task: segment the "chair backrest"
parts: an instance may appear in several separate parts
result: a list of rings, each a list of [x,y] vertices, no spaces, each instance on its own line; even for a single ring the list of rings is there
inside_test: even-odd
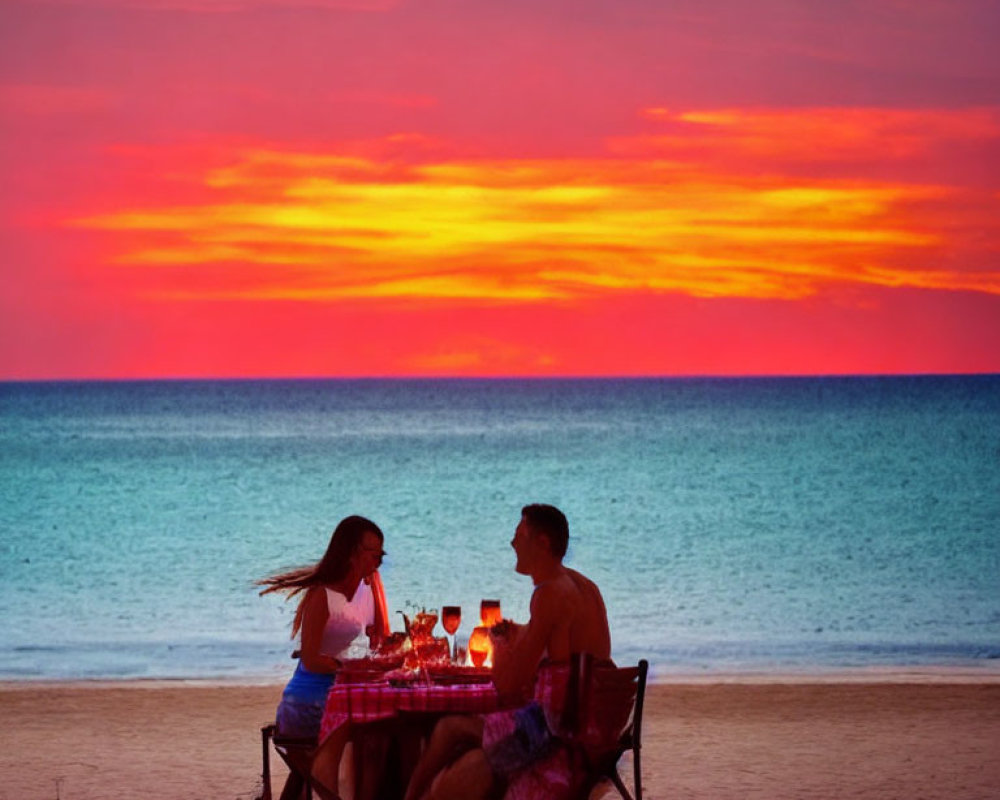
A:
[[[595,780],[604,777],[610,778],[621,788],[616,768],[617,762],[626,751],[633,751],[636,795],[641,797],[639,757],[643,703],[649,663],[642,659],[635,667],[616,667],[596,662],[587,653],[572,656],[565,704],[561,720],[559,735],[582,760],[581,768]]]

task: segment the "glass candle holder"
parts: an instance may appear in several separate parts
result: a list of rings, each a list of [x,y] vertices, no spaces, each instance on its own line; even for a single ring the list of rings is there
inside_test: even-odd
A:
[[[489,629],[484,626],[478,626],[472,630],[468,644],[468,653],[473,665],[478,668],[483,666],[491,654],[492,646],[489,636]]]

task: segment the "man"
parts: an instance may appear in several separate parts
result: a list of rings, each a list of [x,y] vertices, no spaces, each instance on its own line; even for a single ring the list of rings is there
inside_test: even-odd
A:
[[[524,507],[511,544],[516,554],[515,571],[531,577],[535,587],[531,598],[529,622],[524,627],[502,622],[494,630],[494,682],[504,702],[521,701],[521,708],[480,717],[451,717],[443,719],[436,728],[426,753],[415,771],[407,793],[407,800],[459,798],[466,800],[488,797],[495,790],[497,781],[506,781],[548,755],[551,738],[545,718],[544,697],[529,701],[542,663],[566,662],[573,653],[589,653],[599,660],[610,659],[610,637],[605,606],[598,587],[586,577],[562,564],[569,538],[567,519],[552,505],[532,504]]]
[[[599,660],[610,658],[610,636],[604,602],[597,586],[583,575],[563,565],[569,537],[567,520],[560,510],[551,505],[533,504],[524,507],[511,544],[517,556],[515,571],[531,577],[535,588],[531,599],[529,623],[518,629],[507,647],[498,641],[494,661],[494,681],[501,696],[509,697],[532,687],[542,658],[554,662],[566,662],[573,653],[589,653]]]

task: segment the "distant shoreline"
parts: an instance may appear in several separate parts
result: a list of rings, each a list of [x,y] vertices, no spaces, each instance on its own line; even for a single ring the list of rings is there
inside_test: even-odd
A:
[[[648,679],[650,684],[667,686],[728,684],[743,685],[900,684],[1000,684],[1000,660],[981,667],[940,665],[906,666],[889,666],[803,670],[689,671],[665,672],[652,667]],[[42,689],[95,689],[282,688],[287,676],[232,677],[124,678],[48,678],[0,679],[0,692],[31,691]]]

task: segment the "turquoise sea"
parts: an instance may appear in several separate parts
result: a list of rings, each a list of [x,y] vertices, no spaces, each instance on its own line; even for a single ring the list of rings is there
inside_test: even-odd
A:
[[[568,563],[596,580],[605,592],[617,660],[650,659],[656,676],[750,672],[810,672],[858,667],[1000,667],[1000,376],[738,379],[159,381],[0,384],[0,679],[207,678],[280,681],[289,674],[291,604],[258,596],[252,581],[272,571],[317,560],[342,515],[364,513],[384,527],[389,555],[383,570],[391,609],[460,603],[465,615],[459,638],[468,637],[481,597],[500,598],[506,616],[525,619],[531,581],[515,574],[509,542],[523,503],[554,502],[568,514],[572,534]]]

